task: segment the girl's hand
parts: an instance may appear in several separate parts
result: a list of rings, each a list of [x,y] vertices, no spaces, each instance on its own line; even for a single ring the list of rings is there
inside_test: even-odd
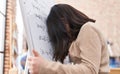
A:
[[[47,63],[47,60],[46,60],[40,56],[38,52],[34,50],[32,50],[32,52],[34,56],[29,57],[28,60],[28,66],[30,74],[39,74],[40,68],[40,67],[44,67]]]

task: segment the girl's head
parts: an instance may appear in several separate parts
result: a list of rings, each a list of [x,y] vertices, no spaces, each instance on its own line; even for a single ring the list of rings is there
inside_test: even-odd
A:
[[[52,44],[54,49],[54,57],[53,57],[56,61],[58,60],[62,62],[63,62],[64,59],[68,53],[69,48],[73,40],[74,41],[76,39],[80,29],[82,26],[83,25],[88,22],[95,22],[95,20],[91,19],[87,16],[81,12],[69,5],[65,4],[56,4],[58,5],[54,5],[51,9],[50,13],[49,14],[46,22],[47,22],[48,33]]]

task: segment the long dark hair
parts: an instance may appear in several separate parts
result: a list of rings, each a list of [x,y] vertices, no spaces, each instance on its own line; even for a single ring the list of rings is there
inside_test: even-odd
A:
[[[91,22],[95,22],[95,20],[91,19],[87,16],[81,12],[69,5],[65,4],[59,4],[55,5],[52,7],[47,19],[46,23],[47,23],[48,32],[52,45],[54,48],[54,54],[53,58],[57,61],[59,61],[63,63],[63,62],[65,58],[68,54],[68,51],[70,46],[72,42],[76,39],[81,27],[86,23],[90,21]]]

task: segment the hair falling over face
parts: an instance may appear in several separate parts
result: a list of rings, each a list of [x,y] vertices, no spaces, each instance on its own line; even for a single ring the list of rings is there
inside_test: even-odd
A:
[[[55,61],[60,61],[62,64],[65,58],[68,54],[69,53],[68,51],[71,44],[75,39],[76,41],[76,39],[81,28],[85,23],[90,22],[94,22],[96,21],[92,19],[87,16],[83,13],[71,6],[67,4],[57,4],[52,7],[50,12],[47,18],[46,23],[47,21],[47,26],[48,32],[52,45],[54,49],[54,54],[53,59],[57,60]]]

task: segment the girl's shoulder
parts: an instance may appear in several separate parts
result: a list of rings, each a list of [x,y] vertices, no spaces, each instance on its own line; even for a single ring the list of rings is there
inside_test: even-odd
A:
[[[88,22],[86,23],[82,26],[80,31],[86,29],[87,30],[92,29],[98,32],[99,30],[95,25],[97,24],[90,22]]]
[[[99,30],[96,26],[96,23],[88,22],[89,23],[85,23],[81,28],[78,35],[78,37],[81,32],[83,33],[87,33],[93,34],[95,33],[98,34],[98,36],[102,36],[102,34],[100,30],[100,28]],[[93,32],[94,32],[94,33],[93,33]]]
[[[81,28],[78,35],[79,38],[79,34],[80,35],[85,33],[86,35],[86,33],[91,34],[92,34],[96,33],[101,35],[100,31],[95,25],[97,24],[90,22],[86,23],[85,23]]]
[[[96,24],[97,23],[87,22],[89,23],[85,23],[81,28],[79,32],[78,36],[76,40],[78,40],[83,37],[87,36],[91,36],[91,37],[95,36],[94,39],[95,37],[100,39],[101,42],[104,42],[105,40],[105,38],[100,30],[95,26]]]

